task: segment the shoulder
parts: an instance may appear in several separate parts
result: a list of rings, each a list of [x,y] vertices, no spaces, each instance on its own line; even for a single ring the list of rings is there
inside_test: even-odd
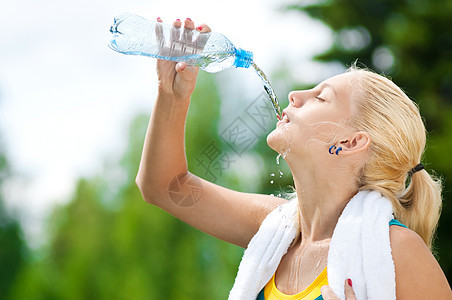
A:
[[[446,278],[435,258],[420,236],[410,229],[398,226],[390,226],[390,239],[396,275],[396,287],[397,299],[452,299],[452,294]]]
[[[416,245],[422,248],[425,248],[429,253],[430,251],[420,236],[415,232],[409,228],[395,225],[389,227],[391,246],[393,252],[399,250],[407,250],[408,246],[412,245]]]
[[[437,263],[430,250],[418,234],[410,229],[399,226],[390,226],[390,240],[393,258],[396,268],[396,272],[405,272],[408,270],[424,272],[421,269],[417,270],[416,267],[425,266],[427,264],[431,265]]]

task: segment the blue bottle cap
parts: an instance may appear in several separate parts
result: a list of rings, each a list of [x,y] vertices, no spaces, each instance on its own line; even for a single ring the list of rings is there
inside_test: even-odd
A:
[[[253,53],[249,51],[247,51],[239,48],[237,49],[236,50],[235,54],[236,60],[235,58],[234,66],[239,67],[248,68],[251,64],[253,60]]]

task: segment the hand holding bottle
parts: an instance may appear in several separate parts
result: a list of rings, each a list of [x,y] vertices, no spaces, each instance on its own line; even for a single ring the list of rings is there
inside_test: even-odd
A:
[[[198,72],[200,68],[190,65],[188,65],[184,62],[176,62],[158,59],[157,62],[158,88],[159,95],[184,100],[190,97],[195,87]],[[192,39],[192,31],[194,28],[194,22],[188,18],[184,21],[184,25],[182,29],[182,23],[179,19],[173,22],[175,30],[171,33],[175,36],[171,40],[176,40],[179,38],[183,44]],[[164,44],[165,42],[161,28],[156,25],[156,35],[160,42]],[[210,28],[206,24],[196,27],[196,31],[205,33],[210,32]],[[165,51],[169,51],[170,45],[161,45],[164,52]],[[199,47],[203,47],[203,42],[205,45],[206,40],[200,40],[198,44]],[[163,21],[159,18],[157,21],[160,23]],[[203,36],[198,35],[198,38]]]
[[[226,38],[223,34],[208,31],[196,30],[187,30],[186,26],[183,31],[178,27],[160,22],[154,22],[137,15],[131,14],[121,14],[114,18],[114,22],[110,29],[112,37],[108,46],[113,50],[123,54],[134,55],[140,55],[178,62],[185,62],[190,65],[195,65],[208,72],[216,73],[232,66],[244,68],[248,68],[253,63],[253,53],[235,47],[230,40]],[[191,25],[192,21],[188,18],[184,21]]]
[[[113,50],[128,55],[141,55],[164,60],[169,62],[158,61],[157,70],[159,82],[159,95],[185,99],[189,98],[194,88],[198,71],[198,67],[208,72],[218,72],[233,66],[240,68],[246,68],[253,66],[261,79],[274,107],[277,117],[281,120],[281,114],[276,95],[265,75],[262,71],[253,61],[253,53],[237,48],[223,34],[211,32],[208,26],[204,24],[194,29],[194,24],[191,19],[187,18],[184,23],[184,29],[181,22],[178,18],[172,25],[162,23],[160,18],[155,22],[133,14],[121,14],[114,18],[114,22],[110,29],[112,37],[108,46]]]

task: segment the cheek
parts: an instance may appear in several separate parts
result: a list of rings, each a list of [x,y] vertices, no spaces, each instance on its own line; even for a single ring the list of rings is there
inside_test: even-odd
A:
[[[294,132],[297,136],[297,138],[316,138],[323,141],[332,139],[345,124],[345,120],[346,116],[344,111],[330,110],[324,111],[320,111],[304,111],[302,115],[301,114],[294,117],[294,121],[292,125],[296,126]]]
[[[297,140],[309,138],[308,139],[318,134],[318,129],[321,125],[323,122],[311,115],[303,118],[299,117],[293,118],[293,120],[290,124],[291,126],[292,136]]]
[[[300,151],[317,151],[328,145],[333,142],[334,139],[338,132],[339,124],[335,122],[328,121],[322,120],[316,120],[312,118],[308,118],[302,121],[298,120],[292,124],[292,130],[291,134],[292,142],[292,146]]]

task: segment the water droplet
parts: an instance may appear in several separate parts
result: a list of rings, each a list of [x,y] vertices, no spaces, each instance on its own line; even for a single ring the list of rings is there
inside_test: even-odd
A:
[[[276,175],[273,173],[271,173],[270,176],[272,176],[272,177]]]
[[[280,179],[282,177],[283,173],[282,171],[278,169],[278,170],[280,174]]]
[[[270,196],[274,197],[274,194],[270,194]]]
[[[279,159],[281,156],[281,154],[277,154],[279,155],[276,157],[276,162],[279,166]]]
[[[318,270],[320,265],[320,259],[318,259],[317,262],[315,269]]]
[[[281,196],[280,192],[277,196],[280,197],[281,197]]]
[[[275,182],[272,180],[269,182],[272,184]]]

